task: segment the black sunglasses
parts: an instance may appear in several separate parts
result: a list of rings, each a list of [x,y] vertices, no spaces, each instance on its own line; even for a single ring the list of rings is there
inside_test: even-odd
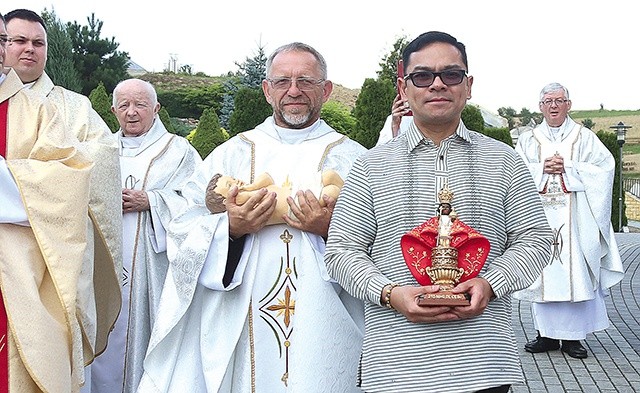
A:
[[[404,79],[406,80],[410,79],[414,86],[422,88],[431,86],[438,76],[444,84],[448,86],[457,85],[461,83],[467,74],[465,70],[453,69],[455,70],[446,70],[441,72],[419,71],[408,74]]]

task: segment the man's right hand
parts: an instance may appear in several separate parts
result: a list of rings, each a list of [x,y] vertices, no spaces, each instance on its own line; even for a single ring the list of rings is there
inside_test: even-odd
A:
[[[238,187],[235,186],[230,189],[226,199],[226,207],[229,219],[229,233],[232,238],[237,238],[250,233],[256,233],[264,227],[273,213],[276,207],[276,192],[269,192],[264,188],[257,191],[246,202],[241,205],[236,204],[236,198],[238,194]]]
[[[438,291],[439,285],[430,285],[428,286],[398,286],[393,289],[390,299],[392,307],[397,311],[405,316],[408,321],[415,323],[432,323],[462,319],[459,316],[452,312],[452,308],[447,306],[422,306],[418,305],[418,297],[423,294],[428,293],[434,293]]]

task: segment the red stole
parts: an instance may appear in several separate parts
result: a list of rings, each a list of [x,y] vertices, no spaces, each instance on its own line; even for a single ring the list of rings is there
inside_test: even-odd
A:
[[[8,331],[7,316],[1,291],[0,292],[0,393],[7,393],[9,385],[8,375],[9,371],[8,354]],[[6,157],[7,134],[7,127],[8,99],[1,103],[0,104],[0,154],[2,157]]]
[[[7,143],[6,132],[7,124],[8,104],[8,100],[3,101],[5,102],[0,103],[0,156],[6,157],[6,147]]]

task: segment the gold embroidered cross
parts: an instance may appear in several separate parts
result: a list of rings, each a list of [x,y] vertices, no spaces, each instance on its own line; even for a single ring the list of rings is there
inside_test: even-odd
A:
[[[277,311],[278,316],[284,315],[284,323],[286,327],[289,327],[291,317],[294,313],[295,309],[295,301],[291,299],[291,291],[288,285],[285,289],[285,296],[284,300],[278,298],[278,304],[267,307],[268,310],[273,311]]]

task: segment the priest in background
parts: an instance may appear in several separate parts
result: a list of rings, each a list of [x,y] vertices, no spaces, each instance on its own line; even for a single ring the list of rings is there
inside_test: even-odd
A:
[[[170,220],[186,207],[186,201],[179,191],[201,161],[200,156],[185,138],[168,132],[157,115],[160,108],[154,87],[148,82],[138,79],[129,79],[119,83],[114,90],[112,111],[119,121],[120,129],[116,134],[118,139],[121,168],[123,225],[123,271],[122,310],[111,335],[106,352],[95,360],[91,368],[91,393],[135,392],[142,374],[142,366],[168,266],[166,250],[166,229]]]
[[[583,359],[589,356],[580,341],[586,339],[587,334],[606,329],[609,323],[604,297],[607,290],[622,280],[624,270],[610,220],[612,192],[615,164],[613,156],[593,131],[573,121],[569,115],[572,103],[567,88],[558,83],[549,83],[540,92],[539,108],[544,117],[543,123],[519,136],[516,150],[526,162],[535,182],[544,207],[546,217],[554,233],[551,258],[538,279],[527,289],[513,294],[517,299],[532,301],[532,314],[538,337],[525,344],[525,351],[532,353],[540,353],[559,349],[572,358]]]

